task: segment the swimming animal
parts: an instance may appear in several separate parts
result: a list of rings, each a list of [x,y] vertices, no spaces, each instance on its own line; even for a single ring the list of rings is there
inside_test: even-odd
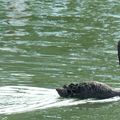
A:
[[[70,83],[72,84],[66,85],[65,85],[61,88],[57,88],[56,90],[61,97],[70,98],[68,97],[76,98],[85,99],[90,98],[103,99],[110,98],[116,96],[120,96],[120,90],[117,90],[103,83],[94,81],[90,81],[86,82],[82,82],[78,84]],[[117,49],[118,47],[118,53],[119,65],[120,63],[120,40],[118,43]]]

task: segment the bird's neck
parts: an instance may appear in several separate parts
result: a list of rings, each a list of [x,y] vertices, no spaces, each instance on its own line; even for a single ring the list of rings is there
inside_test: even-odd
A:
[[[119,64],[120,66],[120,40],[118,43],[118,54]]]

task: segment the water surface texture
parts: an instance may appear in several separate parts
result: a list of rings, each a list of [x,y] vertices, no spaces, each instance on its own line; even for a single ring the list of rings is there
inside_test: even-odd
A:
[[[5,86],[0,88],[1,93],[0,94],[0,114],[4,114],[6,115],[20,113],[32,111],[37,110],[39,110],[51,108],[56,108],[64,106],[72,106],[81,104],[94,103],[108,103],[120,100],[120,97],[116,97],[118,96],[108,99],[101,100],[89,99],[85,100],[73,99],[66,99],[60,98],[56,91],[57,90],[52,89],[40,88],[33,87],[17,86]]]
[[[0,120],[22,120],[20,119],[28,120],[80,120],[116,120],[120,119],[120,105],[119,97],[112,98],[107,100],[87,100],[65,99],[59,97],[54,88],[60,87],[71,82],[75,82],[95,80],[105,83],[116,88],[120,88],[120,68],[118,64],[117,53],[117,43],[120,38],[120,0],[46,0],[0,0],[0,91]]]

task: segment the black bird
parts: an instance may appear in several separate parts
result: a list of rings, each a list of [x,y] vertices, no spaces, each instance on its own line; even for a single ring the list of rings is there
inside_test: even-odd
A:
[[[76,98],[85,99],[90,98],[103,99],[110,98],[116,96],[120,96],[120,90],[117,90],[103,83],[94,81],[90,82],[90,81],[88,82],[82,82],[78,84],[70,83],[72,84],[66,85],[65,85],[61,88],[57,88],[56,90],[61,97],[70,98],[68,97]],[[117,48],[118,49],[118,53],[119,65],[120,63],[120,42],[119,40]]]
[[[118,50],[118,54],[119,66],[120,64],[120,40],[118,43],[118,48],[117,46]]]

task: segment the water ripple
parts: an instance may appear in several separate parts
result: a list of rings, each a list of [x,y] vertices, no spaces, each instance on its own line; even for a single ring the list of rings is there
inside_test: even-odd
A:
[[[0,114],[11,114],[25,112],[36,110],[45,109],[53,107],[57,107],[68,106],[81,104],[92,103],[103,103],[108,102],[119,101],[120,99],[120,97],[116,97],[108,99],[100,100],[95,100],[89,99],[85,100],[69,99],[63,99],[59,98],[59,96],[55,90],[56,89],[39,88],[35,87],[19,86],[3,86],[5,87],[0,87]]]

